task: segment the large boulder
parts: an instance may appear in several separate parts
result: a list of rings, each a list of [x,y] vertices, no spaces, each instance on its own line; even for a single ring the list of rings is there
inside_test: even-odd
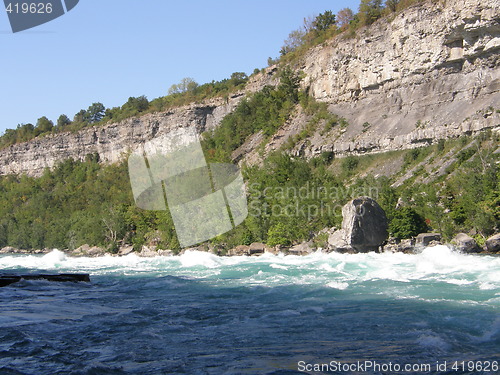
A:
[[[131,245],[128,245],[120,247],[118,253],[120,256],[124,256],[130,254],[134,251],[134,247]]]
[[[93,257],[97,257],[102,256],[106,254],[106,250],[102,248],[97,246],[94,246],[89,248],[87,254],[87,255]]]
[[[487,250],[492,253],[499,253],[500,251],[500,233],[498,233],[488,238],[485,243]]]
[[[78,256],[87,256],[89,251],[91,247],[87,244],[85,244],[73,250],[73,255]]]
[[[155,257],[158,255],[156,246],[147,246],[143,245],[140,252],[137,255],[141,257]]]
[[[391,252],[415,253],[415,240],[413,239],[404,239],[402,240],[398,238],[390,238],[384,246],[382,251]]]
[[[473,238],[464,233],[459,233],[453,238],[452,242],[458,250],[467,253],[477,253],[482,251],[482,249],[481,249]]]
[[[375,200],[369,197],[360,197],[354,199],[345,205],[342,209],[343,221],[342,226],[345,242],[356,251],[361,252],[378,251],[380,246],[384,244],[388,237],[388,223],[386,215],[384,211]]]

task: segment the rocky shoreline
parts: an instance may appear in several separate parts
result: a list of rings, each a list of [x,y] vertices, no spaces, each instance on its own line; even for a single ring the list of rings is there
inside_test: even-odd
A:
[[[263,243],[253,243],[249,245],[240,245],[227,251],[211,249],[201,246],[184,249],[178,252],[171,250],[158,249],[154,246],[143,246],[141,251],[134,251],[132,246],[125,246],[120,248],[117,253],[112,253],[101,247],[84,245],[74,250],[65,249],[59,250],[72,257],[96,257],[109,256],[120,257],[134,254],[140,257],[172,256],[181,255],[188,251],[206,251],[218,256],[260,256],[266,253],[303,256],[317,252],[328,253],[334,252],[351,254],[360,253],[351,248],[336,248],[338,249],[316,247],[312,241],[308,241],[288,247],[279,245],[271,247]],[[461,253],[483,255],[500,255],[500,233],[488,239],[487,244],[484,248],[477,245],[470,246],[470,242],[462,243],[449,243],[434,239],[424,245],[429,238],[440,237],[439,233],[424,233],[415,238],[402,240],[392,238],[375,252],[399,252],[407,254],[417,254],[425,248],[440,245],[446,245]],[[5,247],[0,250],[0,255],[41,255],[49,253],[55,249],[19,249],[11,247]],[[464,235],[471,238],[461,232],[460,236]],[[486,246],[491,243],[490,249]]]
[[[61,250],[68,256],[75,257],[125,256],[132,254],[142,257],[170,256],[181,255],[187,251],[204,251],[220,256],[260,256],[266,253],[305,256],[319,251],[325,253],[335,252],[353,254],[362,252],[349,247],[333,247],[329,245],[325,248],[315,245],[313,241],[306,241],[289,247],[279,245],[272,247],[262,243],[253,243],[249,245],[240,245],[227,251],[201,246],[184,249],[178,252],[171,250],[159,249],[155,246],[143,246],[140,251],[134,251],[133,246],[124,246],[119,248],[118,252],[112,253],[101,247],[84,245],[74,250],[65,249]],[[458,234],[451,243],[443,242],[439,233],[422,233],[415,238],[402,240],[391,238],[377,249],[371,251],[382,252],[399,252],[407,254],[417,254],[425,248],[440,245],[445,245],[451,247],[457,251],[466,254],[491,255],[500,255],[500,234],[496,234],[488,239],[485,246],[481,247],[470,237],[463,233]],[[0,248],[0,254],[12,254],[33,255],[49,253],[55,249],[18,249],[11,247]]]

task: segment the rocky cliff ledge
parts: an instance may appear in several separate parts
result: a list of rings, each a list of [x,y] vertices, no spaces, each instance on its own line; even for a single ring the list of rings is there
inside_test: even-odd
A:
[[[138,118],[131,118],[117,123],[113,123],[103,126],[84,129],[76,133],[64,133],[47,136],[11,146],[0,152],[0,174],[18,174],[25,173],[32,176],[40,176],[46,167],[52,167],[59,161],[71,158],[78,160],[84,159],[87,154],[98,153],[101,161],[113,163],[121,159],[124,154],[156,136],[160,135],[174,127],[195,126],[200,132],[215,127],[225,115],[231,111],[239,101],[241,95],[235,95],[226,103],[221,99],[199,104],[195,104],[174,109],[168,112],[152,114],[148,114]]]

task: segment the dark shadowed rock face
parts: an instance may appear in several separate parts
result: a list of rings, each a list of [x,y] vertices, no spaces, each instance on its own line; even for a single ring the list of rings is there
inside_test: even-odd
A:
[[[348,245],[357,251],[362,252],[377,251],[382,244],[388,239],[388,222],[384,211],[375,200],[369,197],[360,197],[351,201],[344,206],[342,210],[343,219],[342,228],[345,234],[345,239]]]

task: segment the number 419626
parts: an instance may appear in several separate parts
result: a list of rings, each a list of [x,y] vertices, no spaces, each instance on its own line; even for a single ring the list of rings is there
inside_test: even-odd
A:
[[[5,9],[8,14],[14,13],[19,14],[19,13],[26,14],[43,14],[47,13],[48,14],[52,13],[53,8],[51,3],[8,3]]]

